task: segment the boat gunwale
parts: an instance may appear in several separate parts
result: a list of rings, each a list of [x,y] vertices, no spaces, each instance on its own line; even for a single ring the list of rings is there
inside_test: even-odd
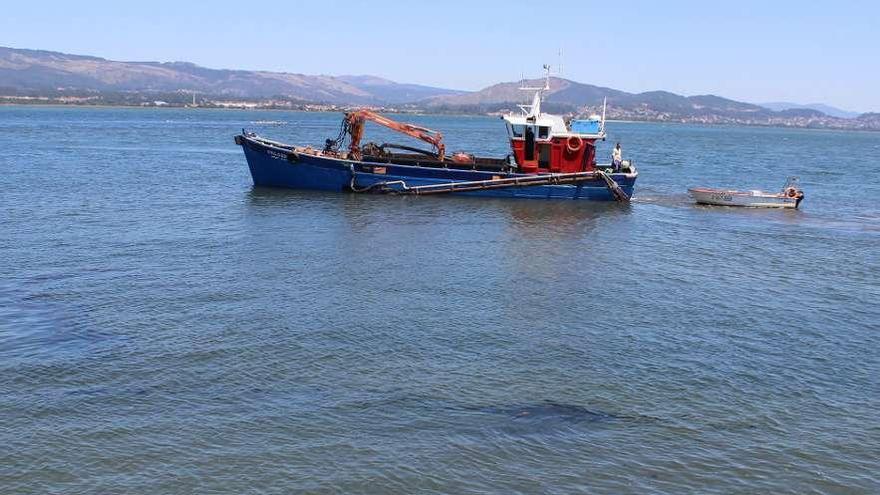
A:
[[[725,190],[723,189],[707,188],[689,188],[687,192],[693,193],[722,194],[736,196],[743,196],[761,198],[789,198],[783,193],[773,193],[759,190],[753,191]]]
[[[484,174],[530,177],[559,174],[554,172],[542,173],[534,173],[504,172],[487,170],[465,169],[457,169],[446,167],[431,167],[390,163],[374,163],[335,157],[325,156],[318,150],[311,148],[314,152],[304,152],[310,147],[301,147],[270,140],[257,135],[240,134],[242,139],[279,152],[303,154],[323,162],[330,162],[334,164],[341,162],[350,166],[358,165],[372,167],[390,166],[424,170],[440,170],[444,169],[464,172]],[[638,178],[638,171],[629,173],[612,173],[607,175],[613,177],[622,177],[634,179]],[[557,187],[576,187],[576,186],[561,184]],[[597,165],[596,169],[602,168]]]

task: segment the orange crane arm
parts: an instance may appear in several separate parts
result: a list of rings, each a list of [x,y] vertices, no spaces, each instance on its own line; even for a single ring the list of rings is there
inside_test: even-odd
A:
[[[436,151],[440,161],[444,161],[445,155],[445,146],[440,132],[415,125],[397,122],[367,109],[361,109],[346,113],[345,117],[351,138],[349,149],[352,159],[361,159],[360,142],[363,136],[365,122],[368,120],[393,130],[426,142],[432,145]]]

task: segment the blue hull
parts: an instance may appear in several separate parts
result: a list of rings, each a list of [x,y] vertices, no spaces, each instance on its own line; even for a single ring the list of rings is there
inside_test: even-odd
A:
[[[418,186],[456,182],[479,181],[510,177],[525,176],[521,174],[474,170],[465,170],[355,161],[297,153],[273,143],[269,143],[246,136],[238,136],[237,140],[242,146],[255,185],[261,186],[319,190],[342,192],[350,191],[353,183],[359,188],[385,182],[402,180],[409,186]],[[556,199],[603,201],[615,201],[615,197],[601,178],[575,185],[546,185],[450,193],[458,195],[503,198]],[[628,196],[632,195],[637,174],[610,174]]]

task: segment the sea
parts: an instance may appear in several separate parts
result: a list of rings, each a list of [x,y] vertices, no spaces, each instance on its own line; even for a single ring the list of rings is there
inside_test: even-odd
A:
[[[232,140],[243,128],[279,141],[320,146],[339,132],[341,114],[274,111],[0,106],[0,494],[573,494],[877,494],[880,486],[880,134],[799,129],[612,122],[598,153],[606,161],[616,141],[640,172],[631,204],[499,199],[360,195],[253,187],[242,151]],[[496,117],[403,115],[397,118],[444,132],[448,148],[503,158],[509,152],[503,122]],[[693,186],[778,190],[789,176],[797,176],[806,195],[799,211],[696,206],[685,192]],[[367,139],[419,145],[370,124]]]

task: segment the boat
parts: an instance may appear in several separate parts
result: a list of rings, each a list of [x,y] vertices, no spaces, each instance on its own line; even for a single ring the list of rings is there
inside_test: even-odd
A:
[[[798,179],[790,176],[780,192],[767,192],[759,190],[744,191],[709,188],[691,188],[687,190],[698,204],[721,206],[730,206],[764,208],[786,208],[797,209],[804,198],[804,193],[797,185]]]
[[[596,164],[596,142],[605,139],[605,118],[597,116],[568,122],[561,116],[546,113],[541,110],[542,97],[550,88],[549,66],[544,65],[547,74],[543,88],[520,88],[534,92],[531,104],[519,105],[520,113],[512,112],[502,116],[507,130],[511,151],[505,158],[483,157],[463,152],[447,154],[442,133],[412,124],[398,122],[364,107],[344,114],[339,134],[333,139],[327,139],[322,147],[302,146],[283,143],[243,130],[234,142],[242,147],[255,186],[262,186],[358,193],[413,195],[449,194],[470,196],[611,201],[629,202],[638,173],[630,160],[616,167]],[[361,143],[366,122],[372,122],[432,145],[430,150],[392,143]]]

